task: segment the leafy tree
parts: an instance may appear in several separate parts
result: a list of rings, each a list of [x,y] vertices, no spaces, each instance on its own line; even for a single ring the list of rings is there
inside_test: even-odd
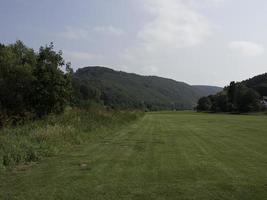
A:
[[[234,103],[235,96],[236,92],[236,83],[233,81],[232,81],[229,86],[228,91],[228,95],[227,93],[229,100],[229,102]]]
[[[220,93],[216,95],[213,95],[211,99],[212,99],[212,103],[211,110],[215,112],[227,112],[228,110],[228,99],[227,95],[223,94],[224,93]]]
[[[237,87],[236,98],[235,97],[236,107],[238,112],[245,112],[258,111],[260,108],[260,97],[258,93],[254,90],[246,87],[245,85],[240,83]]]
[[[199,99],[197,107],[197,111],[207,111],[211,110],[212,102],[211,104],[211,99],[208,97],[203,97]]]
[[[19,118],[25,116],[27,112],[31,111],[30,100],[32,96],[31,92],[32,88],[31,84],[34,78],[32,74],[36,61],[36,57],[34,51],[26,47],[21,41],[17,41],[15,44],[6,46],[1,45],[0,50],[0,97],[1,111],[2,115],[7,115],[11,116],[15,116]]]
[[[36,53],[31,49],[25,46],[21,41],[17,41],[15,44],[7,45],[0,45],[0,127],[8,120],[14,122],[20,121],[26,118],[32,118],[36,116],[42,116],[54,112],[62,112],[66,104],[70,101],[72,88],[71,84],[71,80],[73,72],[68,62],[65,66],[62,56],[62,52],[55,52],[53,49],[53,44],[45,47],[41,47],[39,52]]]
[[[227,112],[247,112],[258,111],[261,109],[260,96],[254,89],[250,88],[249,88],[243,83],[239,83],[231,82],[229,87],[226,87],[223,92],[221,92],[215,95],[212,95],[208,97],[203,97],[199,100],[197,108],[200,111]]]
[[[72,71],[68,62],[66,65],[62,57],[62,52],[55,52],[53,49],[54,47],[52,43],[50,45],[45,47],[41,47],[38,54],[36,67],[33,72],[35,79],[33,83],[34,91],[34,95],[32,99],[32,103],[35,110],[38,116],[46,115],[52,112],[57,113],[62,112],[67,103],[69,102],[72,90],[71,81],[71,75]],[[65,66],[65,73],[63,71]]]
[[[233,83],[232,81],[227,89],[228,103],[228,110],[232,111],[238,109],[234,106],[236,105],[235,99],[236,101],[236,96],[235,98],[236,92],[236,84],[233,80]]]

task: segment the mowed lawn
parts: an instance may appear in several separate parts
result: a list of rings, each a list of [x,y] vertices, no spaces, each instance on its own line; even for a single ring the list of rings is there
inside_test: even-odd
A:
[[[155,199],[162,200],[168,199],[207,200],[227,199],[254,200],[262,200],[267,199],[267,115],[240,115],[204,114],[189,112],[147,113],[142,119],[116,132],[107,134],[96,133],[86,145],[78,146],[59,156],[49,158],[30,166],[20,166],[12,171],[0,175],[0,199],[17,199],[21,200],[42,199],[73,200],[77,199],[108,200],[132,199],[149,200]]]

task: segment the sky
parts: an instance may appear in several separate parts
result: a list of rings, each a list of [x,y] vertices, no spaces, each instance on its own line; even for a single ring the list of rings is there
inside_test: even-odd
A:
[[[231,81],[240,81],[267,72],[267,0],[261,0],[74,0],[0,0],[0,43],[9,44],[13,43],[17,40],[21,40],[28,46],[37,51],[39,47],[53,42],[57,51],[62,49],[64,59],[71,62],[74,69],[89,66],[104,66],[119,70],[146,75],[155,75],[173,79],[193,84],[225,86]]]

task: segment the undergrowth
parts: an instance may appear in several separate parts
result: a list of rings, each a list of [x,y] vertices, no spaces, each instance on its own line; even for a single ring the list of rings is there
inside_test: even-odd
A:
[[[88,142],[91,137],[95,137],[99,134],[107,133],[141,117],[143,113],[138,111],[109,111],[105,109],[91,109],[87,110],[70,108],[65,111],[65,114],[57,115],[52,115],[48,116],[44,119],[28,123],[24,125],[15,127],[10,127],[0,130],[0,170],[8,169],[20,164],[25,164],[38,161],[44,157],[56,155],[72,146]]]

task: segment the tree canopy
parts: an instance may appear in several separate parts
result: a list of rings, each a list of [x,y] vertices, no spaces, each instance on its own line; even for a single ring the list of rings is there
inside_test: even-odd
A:
[[[69,102],[72,90],[71,83],[71,71],[70,64],[65,64],[65,63],[62,57],[62,52],[56,52],[52,43],[48,46],[40,47],[39,52],[34,52],[34,50],[24,45],[21,41],[17,41],[15,44],[7,45],[0,44],[0,125],[4,123],[7,120],[11,120],[15,122],[25,118],[41,117],[52,112],[62,112],[65,106]]]
[[[200,111],[225,112],[251,112],[258,111],[262,109],[263,109],[263,105],[261,103],[261,95],[255,90],[246,86],[243,82],[239,83],[231,82],[229,86],[225,88],[222,92],[218,93],[215,95],[211,95],[207,97],[203,97],[198,101],[197,110]]]

